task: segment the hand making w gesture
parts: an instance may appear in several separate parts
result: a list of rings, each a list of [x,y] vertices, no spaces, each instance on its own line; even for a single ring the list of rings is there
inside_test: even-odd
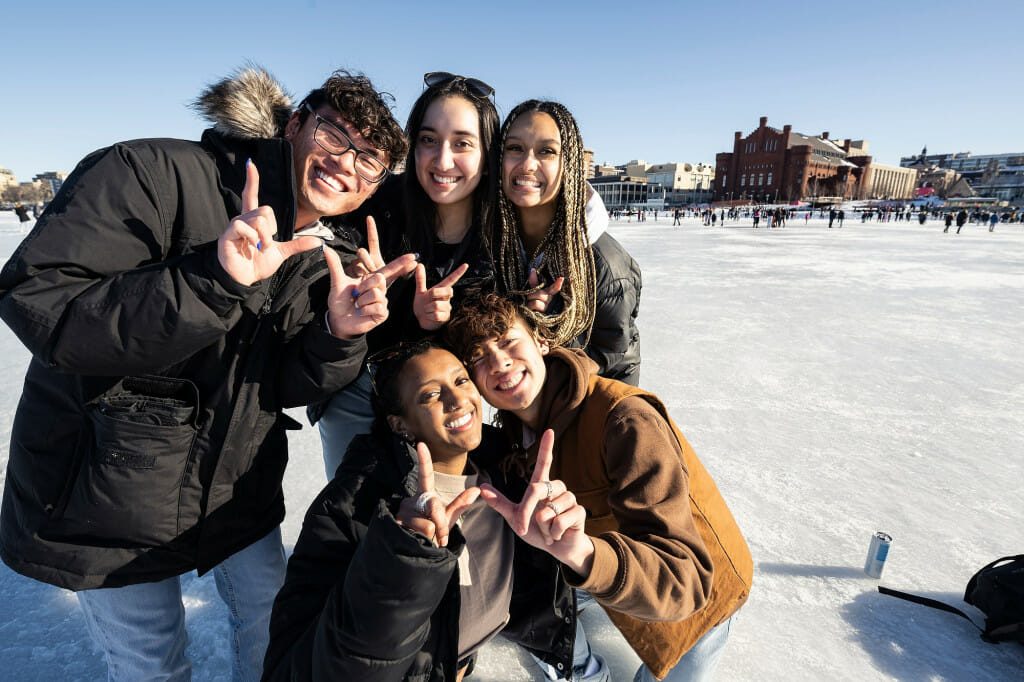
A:
[[[454,294],[453,286],[465,273],[469,267],[466,263],[462,264],[434,286],[428,289],[426,285],[426,273],[425,266],[421,263],[415,269],[415,292],[413,304],[413,310],[420,327],[424,330],[431,331],[437,330],[449,321],[452,309],[451,300]]]
[[[462,514],[480,495],[481,489],[475,486],[468,488],[462,492],[450,503],[446,505],[435,491],[434,475],[432,461],[428,447],[422,442],[417,444],[417,457],[419,465],[418,494],[417,498],[406,498],[401,503],[395,520],[401,525],[420,533],[439,546],[447,546],[450,531]]]
[[[536,269],[531,268],[528,279],[529,292],[526,297],[526,307],[531,310],[541,313],[545,312],[556,295],[560,292],[564,282],[564,277],[557,277],[552,284],[546,287],[541,287],[538,273]]]
[[[378,234],[373,216],[367,216],[366,220],[367,248],[358,248],[356,258],[349,265],[348,271],[351,276],[358,277],[377,272],[381,272],[386,266],[401,263],[401,266],[387,271],[386,286],[390,287],[397,278],[405,275],[414,270],[418,254],[405,254],[385,264],[380,247]]]
[[[330,289],[328,295],[328,323],[331,333],[340,338],[348,338],[367,332],[388,318],[387,287],[392,279],[409,271],[416,264],[412,254],[404,255],[368,274],[353,278],[345,272],[338,254],[330,246],[324,246],[324,252],[330,275]]]
[[[274,274],[285,260],[295,254],[321,246],[321,240],[312,236],[301,236],[286,242],[277,242],[272,238],[278,231],[275,213],[270,206],[261,206],[258,199],[259,183],[259,172],[250,159],[246,167],[246,180],[241,196],[241,214],[231,220],[228,227],[218,240],[218,259],[225,271],[238,283],[249,286]]]
[[[554,434],[549,428],[542,433],[536,464],[527,489],[519,504],[514,504],[489,484],[480,485],[481,497],[502,516],[514,531],[527,543],[547,552],[583,577],[589,576],[594,554],[594,546],[584,529],[586,517],[585,509],[578,504],[575,497],[560,480],[550,480]]]

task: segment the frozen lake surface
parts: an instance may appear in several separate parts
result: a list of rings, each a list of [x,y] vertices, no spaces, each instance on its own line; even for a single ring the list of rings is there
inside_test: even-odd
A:
[[[999,224],[994,233],[970,224],[959,234],[943,234],[940,222],[871,224],[847,219],[844,229],[827,229],[823,219],[793,220],[788,228],[751,230],[749,220],[709,229],[690,218],[678,229],[664,216],[657,222],[613,222],[610,230],[643,266],[641,386],[659,394],[724,493],[747,538],[756,562],[753,595],[741,611],[719,669],[719,680],[1023,680],[1024,646],[985,644],[966,620],[877,594],[878,583],[950,602],[982,617],[961,601],[966,582],[977,569],[1000,556],[1024,552],[1021,501],[1024,497],[1024,226]],[[23,578],[0,565],[0,677],[9,680],[100,680],[106,675],[101,657],[90,641],[73,594]],[[195,680],[230,680],[225,613],[211,575],[183,579]],[[283,528],[286,544],[295,542],[307,504],[324,484],[319,437],[309,426],[293,435],[285,486],[289,512]],[[11,424],[29,354],[4,326],[0,326],[0,377],[7,388],[0,396],[0,469],[5,470]],[[519,650],[499,639],[485,648],[472,681],[540,680]],[[614,680],[630,682],[637,661],[597,608],[583,614],[595,648],[610,660]],[[881,529],[895,538],[881,582],[862,572],[870,536]],[[5,262],[23,236],[12,212],[0,212],[0,256]]]

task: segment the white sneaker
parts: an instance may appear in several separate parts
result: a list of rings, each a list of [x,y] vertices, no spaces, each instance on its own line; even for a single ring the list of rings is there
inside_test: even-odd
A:
[[[561,677],[554,667],[541,661],[535,657],[533,657],[541,669],[546,679],[551,681],[568,680],[572,682],[611,682],[610,672],[604,658],[592,652],[584,665],[573,670],[570,678]]]

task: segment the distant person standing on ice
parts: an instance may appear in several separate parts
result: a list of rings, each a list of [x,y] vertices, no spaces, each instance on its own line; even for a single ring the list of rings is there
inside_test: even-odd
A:
[[[681,225],[680,220],[680,211],[678,208],[673,211],[673,226],[677,226]]]
[[[919,212],[918,219],[920,225],[924,225],[926,221],[927,217],[927,212],[923,209]]]
[[[1000,219],[996,212],[992,212],[989,218],[989,232],[993,232]]]
[[[500,148],[501,188],[498,217],[490,242],[497,291],[504,296],[527,305],[532,322],[560,344],[582,347],[598,365],[600,375],[638,385],[640,364],[639,333],[636,326],[641,288],[641,269],[625,249],[606,230],[608,218],[602,204],[599,215],[586,216],[588,191],[582,140],[576,121],[565,107],[557,102],[530,100],[513,108],[502,126]],[[551,296],[535,296],[546,287]]]
[[[845,217],[845,213],[843,209],[838,210],[838,219],[839,227],[842,228],[843,226],[843,222]]]
[[[961,209],[957,214],[956,219],[957,229],[956,233],[959,234],[961,229],[966,223],[968,219],[968,215],[965,209]]]
[[[830,208],[828,216],[829,217],[828,228],[832,228],[835,220],[837,216],[837,212],[834,208]]]
[[[946,212],[944,218],[945,228],[943,231],[944,233],[948,233],[949,229],[952,225],[953,217],[951,212]]]
[[[30,221],[31,219],[28,214],[26,207],[22,203],[17,203],[15,207],[15,212],[18,217],[20,222],[22,223]]]

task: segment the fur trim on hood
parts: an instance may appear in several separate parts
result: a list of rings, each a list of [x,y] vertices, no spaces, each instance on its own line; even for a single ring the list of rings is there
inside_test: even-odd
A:
[[[215,131],[225,136],[246,139],[272,138],[281,135],[292,112],[291,97],[275,79],[263,68],[250,64],[235,71],[229,76],[209,86],[190,106],[213,125]]]

